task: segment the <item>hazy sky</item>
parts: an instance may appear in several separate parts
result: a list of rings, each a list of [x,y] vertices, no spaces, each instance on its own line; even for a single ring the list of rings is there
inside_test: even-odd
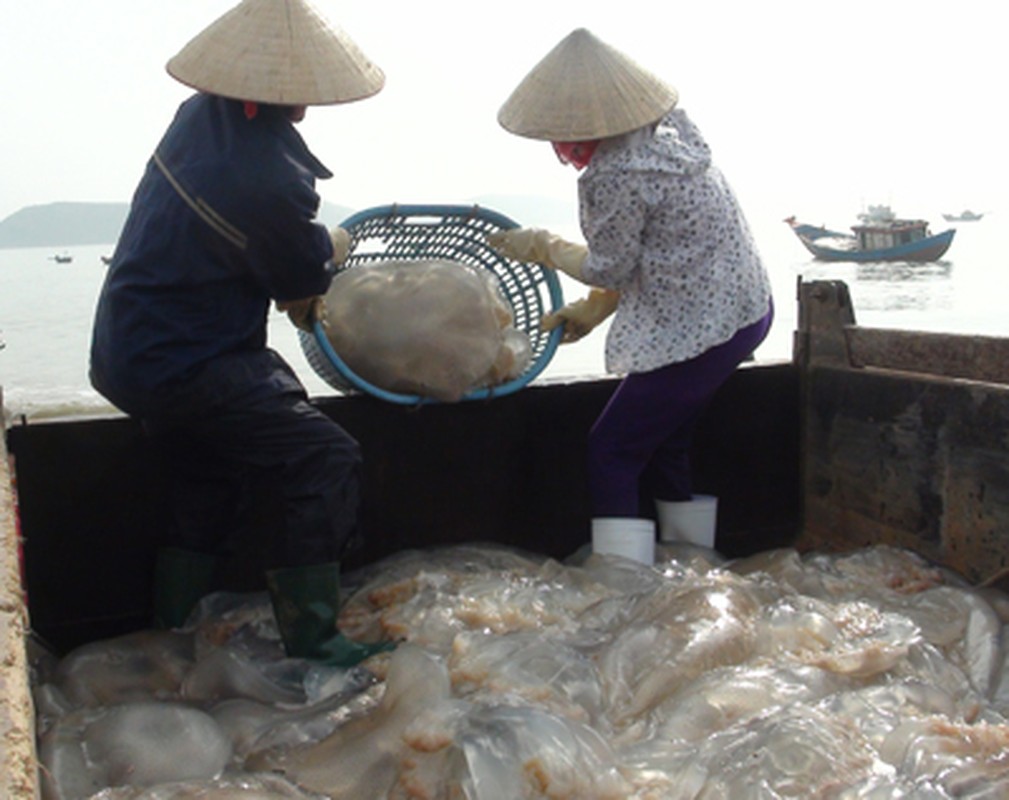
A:
[[[693,2],[522,0],[488,4],[477,0],[315,0],[318,10],[345,29],[387,76],[386,88],[374,98],[346,105],[313,109],[300,128],[310,147],[337,176],[318,187],[325,200],[354,209],[391,202],[461,202],[486,194],[539,194],[563,198],[573,197],[575,173],[558,165],[548,145],[511,136],[496,123],[497,110],[526,72],[573,28],[585,26],[679,88],[682,105],[698,123],[751,216],[853,214],[863,202],[889,202],[907,216],[924,213],[916,206],[987,209],[1007,206],[1006,54],[1002,5],[992,0],[863,0],[824,2],[817,0],[697,0]],[[235,3],[230,0],[0,0],[0,220],[24,206],[59,201],[126,201],[176,107],[191,92],[168,76],[163,65],[191,37]]]

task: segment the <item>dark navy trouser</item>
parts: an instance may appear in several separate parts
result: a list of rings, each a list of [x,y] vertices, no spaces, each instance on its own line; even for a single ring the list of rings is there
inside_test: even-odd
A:
[[[270,493],[282,521],[271,548],[269,568],[300,566],[339,560],[357,538],[361,454],[357,443],[348,433],[309,403],[305,390],[287,363],[271,349],[227,355],[210,363],[182,389],[173,393],[163,412],[143,417],[145,430],[162,449],[172,474],[176,545],[186,549],[217,554],[231,544],[242,508]]]
[[[676,363],[648,372],[629,375],[623,379],[590,431],[588,443],[588,473],[593,517],[641,517],[642,481],[647,481],[653,499],[672,501],[689,500],[692,495],[689,448],[697,421],[717,390],[766,337],[773,318],[773,307],[764,318],[738,332],[729,340],[688,361]]]

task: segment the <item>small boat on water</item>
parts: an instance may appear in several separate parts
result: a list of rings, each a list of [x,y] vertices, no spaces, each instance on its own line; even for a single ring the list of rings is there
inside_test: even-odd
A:
[[[968,209],[961,212],[959,214],[945,213],[943,215],[944,220],[951,222],[957,222],[978,221],[982,219],[985,213],[977,213]]]
[[[57,254],[50,257],[50,259],[60,264],[72,263],[74,257],[68,253],[64,253],[62,254]]]
[[[951,245],[956,230],[951,229],[938,234],[931,234],[927,220],[897,218],[888,206],[870,206],[867,212],[859,214],[859,224],[851,226],[852,233],[836,231],[825,227],[800,223],[792,216],[785,219],[805,248],[819,260],[863,262],[882,261],[930,262],[940,259]]]

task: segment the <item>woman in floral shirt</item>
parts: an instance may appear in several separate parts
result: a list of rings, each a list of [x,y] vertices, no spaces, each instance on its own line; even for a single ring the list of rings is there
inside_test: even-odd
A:
[[[738,202],[721,173],[712,165],[709,147],[684,111],[676,108],[677,92],[583,28],[565,38],[528,75],[501,109],[498,121],[514,134],[551,141],[560,159],[583,171],[578,181],[581,228],[588,246],[570,243],[542,229],[518,229],[497,234],[492,241],[505,255],[559,269],[592,287],[589,295],[543,320],[546,327],[565,325],[564,341],[578,340],[615,311],[606,344],[606,369],[625,376],[589,435],[589,474],[594,530],[617,522],[625,530],[654,541],[652,515],[638,507],[642,481],[653,492],[663,540],[690,538],[679,522],[697,501],[692,494],[688,450],[695,424],[717,389],[766,337],[773,315],[769,280]],[[697,543],[713,546],[713,524],[710,532]]]

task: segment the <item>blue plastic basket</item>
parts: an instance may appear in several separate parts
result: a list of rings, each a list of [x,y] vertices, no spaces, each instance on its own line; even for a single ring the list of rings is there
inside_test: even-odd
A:
[[[554,271],[533,263],[519,262],[503,257],[486,242],[486,233],[518,227],[514,221],[499,213],[479,206],[435,205],[389,205],[362,210],[340,223],[351,235],[352,242],[349,256],[339,270],[390,260],[409,261],[445,259],[491,270],[497,277],[513,313],[515,327],[529,336],[532,353],[531,363],[523,374],[504,384],[470,391],[462,400],[479,400],[511,394],[527,385],[546,368],[560,342],[561,328],[546,333],[540,329],[540,320],[547,313],[558,310],[563,304],[562,290]],[[355,374],[333,349],[318,321],[312,333],[299,331],[301,346],[309,363],[323,380],[342,392],[363,392],[390,402],[410,405],[440,402],[432,398],[392,392],[374,385]]]

